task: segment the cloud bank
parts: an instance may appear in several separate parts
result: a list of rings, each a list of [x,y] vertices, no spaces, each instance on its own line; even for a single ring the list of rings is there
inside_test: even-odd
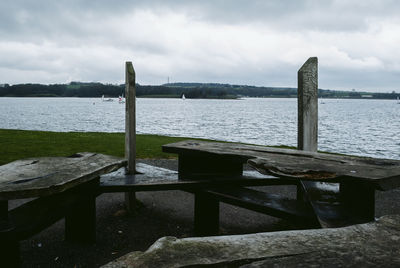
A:
[[[309,56],[317,56],[319,60],[319,87],[323,88],[388,92],[393,90],[400,91],[400,54],[397,47],[400,42],[400,3],[396,1],[345,1],[341,0],[313,1],[221,1],[104,1],[51,1],[47,0],[27,1],[13,1],[3,0],[0,5],[0,83],[63,83],[71,81],[96,81],[110,83],[122,83],[124,79],[124,61],[132,61],[137,74],[137,81],[142,84],[161,84],[169,81],[212,82],[269,86],[297,86],[297,71]]]

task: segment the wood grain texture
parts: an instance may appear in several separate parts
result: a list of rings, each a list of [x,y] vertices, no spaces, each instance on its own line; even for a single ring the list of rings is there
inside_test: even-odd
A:
[[[104,268],[129,267],[225,267],[335,267],[400,267],[400,244],[398,240],[400,236],[400,216],[394,215],[380,218],[374,222],[341,228],[300,230],[224,236],[186,238],[178,239],[174,237],[164,237],[155,242],[150,248],[143,252],[138,251],[129,253],[101,267]]]
[[[318,59],[315,57],[310,57],[298,71],[298,143],[298,149],[303,150],[316,152],[318,147]]]
[[[127,160],[111,156],[93,153],[85,152],[79,153],[69,157],[52,157],[34,158],[15,161],[0,167],[0,199],[4,200],[26,198],[43,196],[62,192],[73,187],[96,178],[105,173],[113,171],[125,165]]]
[[[248,163],[259,171],[264,174],[286,178],[320,181],[340,182],[345,181],[359,182],[373,184],[376,189],[385,190],[395,188],[400,186],[400,160],[379,159],[366,157],[346,156],[312,152],[289,149],[284,149],[242,144],[209,142],[188,140],[163,146],[163,152],[176,153],[180,155],[206,155],[210,158],[214,156],[229,156]]]
[[[131,62],[126,62],[126,76],[125,95],[126,99],[125,108],[125,158],[128,158],[127,174],[135,174],[136,158],[136,88],[135,81],[136,77],[135,72],[133,66]]]
[[[133,175],[126,175],[124,167],[114,172],[102,175],[100,178],[100,192],[115,192],[138,191],[152,191],[175,190],[193,190],[211,187],[242,186],[284,185],[295,185],[297,181],[291,180],[284,180],[261,174],[256,171],[244,171],[243,175],[229,178],[224,177],[220,178],[213,176],[208,179],[196,180],[179,180],[177,171],[162,168],[141,163],[137,163],[137,174]]]

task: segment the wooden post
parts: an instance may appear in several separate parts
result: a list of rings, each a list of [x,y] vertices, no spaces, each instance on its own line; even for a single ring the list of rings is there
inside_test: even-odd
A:
[[[125,156],[128,160],[128,164],[126,172],[127,175],[134,175],[136,171],[136,102],[135,73],[132,62],[126,62],[126,77],[125,95],[126,99],[125,106]],[[135,192],[131,191],[125,193],[125,202],[126,208],[128,212],[132,212],[134,210],[136,203],[136,196]]]
[[[125,112],[125,156],[128,161],[127,174],[131,175],[135,175],[136,159],[136,116],[135,97],[136,93],[135,82],[135,72],[133,66],[131,62],[126,62],[126,82],[125,93],[126,99]]]
[[[317,57],[310,57],[298,71],[298,149],[301,150],[316,152],[318,147],[318,61]]]
[[[310,57],[298,71],[298,143],[297,150],[302,150],[316,152],[318,147],[318,61],[317,57]],[[302,188],[300,184],[297,187],[297,199],[301,201],[305,199],[303,186]]]

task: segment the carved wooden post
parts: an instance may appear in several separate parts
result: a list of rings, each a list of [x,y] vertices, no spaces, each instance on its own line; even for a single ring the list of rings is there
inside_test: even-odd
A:
[[[126,62],[126,78],[125,95],[126,99],[125,106],[125,156],[128,160],[128,164],[126,172],[127,175],[134,175],[136,170],[136,102],[135,98],[136,94],[135,81],[135,72],[133,67],[132,62]],[[136,197],[135,192],[125,192],[125,204],[128,211],[132,211],[135,207]]]
[[[316,152],[318,147],[318,61],[317,57],[310,57],[298,71],[298,149],[303,150]]]
[[[298,147],[297,145],[298,150],[312,151],[316,153],[318,146],[318,61],[317,57],[310,57],[298,71]],[[308,182],[301,181],[297,188],[297,200],[305,200],[304,192],[304,188],[307,188]]]

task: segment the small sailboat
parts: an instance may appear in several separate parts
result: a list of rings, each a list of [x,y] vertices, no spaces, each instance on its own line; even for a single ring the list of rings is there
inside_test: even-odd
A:
[[[111,102],[114,100],[110,98],[106,99],[105,100],[104,95],[102,95],[102,102]]]
[[[118,100],[119,104],[124,104],[125,103],[125,99],[123,95],[123,93],[121,97],[120,95]]]
[[[186,99],[184,94],[182,94],[182,100],[185,100]]]

